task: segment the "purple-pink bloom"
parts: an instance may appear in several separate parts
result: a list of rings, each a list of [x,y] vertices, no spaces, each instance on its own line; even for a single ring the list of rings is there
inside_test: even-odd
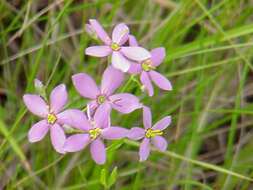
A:
[[[64,146],[64,150],[68,152],[74,152],[82,150],[84,148],[90,143],[90,150],[93,160],[98,164],[104,164],[106,160],[106,152],[104,144],[101,140],[101,138],[109,140],[118,139],[120,139],[126,137],[128,133],[128,129],[123,128],[115,126],[108,126],[109,122],[108,111],[110,109],[104,108],[110,106],[108,102],[107,102],[102,105],[103,109],[100,109],[95,112],[94,117],[94,121],[88,121],[85,115],[84,114],[84,118],[80,122],[79,128],[77,128],[85,133],[76,134],[71,136],[67,138]]]
[[[151,57],[147,59],[140,60],[139,59],[137,64],[132,62],[130,63],[131,65],[128,71],[128,72],[132,74],[136,74],[141,72],[140,79],[146,90],[147,88],[149,96],[153,96],[154,92],[152,84],[150,80],[150,79],[160,88],[168,91],[172,90],[172,86],[169,80],[165,77],[156,71],[155,72],[156,67],[160,65],[165,56],[165,48],[161,47],[151,50]],[[138,44],[134,36],[130,35],[129,36],[129,42],[130,46],[136,47]]]
[[[115,90],[120,86],[124,78],[124,73],[110,66],[104,71],[102,78],[100,90],[94,81],[88,74],[82,73],[76,74],[72,76],[72,80],[75,87],[81,96],[92,99],[92,101],[88,102],[87,105],[90,109],[90,113],[93,114],[96,109],[102,109],[104,103],[108,103],[109,107],[103,107],[110,110],[105,112],[110,114],[111,107],[122,113],[129,113],[133,111],[142,107],[142,105],[137,97],[129,93],[120,93],[112,95]]]
[[[168,145],[166,140],[161,136],[163,133],[162,131],[167,128],[167,127],[171,122],[171,116],[167,116],[162,119],[152,126],[152,117],[151,112],[149,108],[145,106],[143,106],[143,124],[145,129],[138,127],[134,127],[129,130],[128,138],[135,140],[138,140],[144,138],[141,143],[139,151],[140,161],[145,161],[148,157],[150,153],[150,140],[154,146],[159,150],[161,151],[165,151],[166,150]]]
[[[25,94],[23,97],[24,102],[28,109],[34,114],[44,119],[34,124],[28,133],[28,140],[33,143],[42,140],[50,129],[50,136],[53,146],[57,152],[61,153],[65,153],[63,147],[66,137],[63,128],[58,124],[66,124],[72,126],[79,127],[79,122],[83,117],[84,113],[79,110],[74,109],[70,109],[60,112],[62,108],[63,108],[67,101],[68,97],[65,84],[60,84],[51,91],[50,97],[50,101],[49,106],[39,95],[29,94]]]
[[[94,19],[89,19],[90,24],[96,32],[97,36],[106,44],[104,45],[88,47],[85,51],[86,54],[91,56],[100,57],[104,57],[109,55],[112,54],[111,58],[111,62],[114,67],[124,72],[128,71],[131,61],[127,59],[129,59],[137,61],[139,61],[147,59],[150,57],[150,53],[145,49],[141,47],[129,47],[121,46],[128,40],[129,28],[123,23],[116,25],[112,33],[112,39],[110,38],[103,28],[98,22],[98,21]]]

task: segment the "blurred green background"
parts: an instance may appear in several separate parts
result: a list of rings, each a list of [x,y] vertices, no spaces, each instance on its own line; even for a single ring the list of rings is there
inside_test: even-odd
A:
[[[253,190],[253,185],[247,177],[253,177],[253,133],[252,129],[253,121],[253,66],[252,62],[253,44],[253,0],[89,0],[67,0],[63,1],[43,0],[0,0],[0,189],[75,189],[160,190],[170,189],[175,190],[185,189],[190,190],[208,189],[229,190]],[[138,163],[138,144],[127,140],[107,142],[107,163],[102,166],[96,165],[90,155],[88,148],[80,152],[61,155],[55,152],[50,142],[49,134],[40,142],[32,144],[27,141],[27,131],[39,118],[34,116],[26,110],[22,99],[23,93],[35,93],[33,82],[35,77],[47,84],[47,94],[58,84],[63,83],[67,85],[69,96],[67,108],[83,109],[88,99],[81,98],[72,85],[71,76],[79,72],[85,72],[92,76],[99,83],[103,72],[108,63],[106,58],[89,57],[84,54],[85,48],[99,43],[90,38],[84,30],[84,25],[91,18],[97,19],[105,28],[109,34],[117,23],[124,22],[129,26],[131,34],[135,35],[140,45],[150,50],[163,45],[166,49],[166,58],[157,70],[170,80],[174,89],[168,93],[155,87],[155,95],[151,97],[141,91],[138,76],[131,77],[126,73],[125,82],[118,91],[131,92],[140,98],[143,103],[151,108],[154,123],[166,115],[172,115],[172,123],[166,130],[164,136],[169,142],[168,152],[162,153],[153,151],[145,163]],[[112,112],[112,124],[130,128],[134,126],[142,126],[142,114],[140,110],[124,115]],[[110,175],[117,166],[117,173],[115,183]]]

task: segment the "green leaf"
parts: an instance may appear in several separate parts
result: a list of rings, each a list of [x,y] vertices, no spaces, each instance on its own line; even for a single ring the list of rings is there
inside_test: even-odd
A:
[[[112,142],[112,146],[111,144],[110,146],[106,148],[107,153],[114,151],[120,148],[121,146],[124,142],[124,140],[122,139],[120,140],[118,140],[113,143]]]
[[[114,167],[114,168],[109,178],[108,185],[110,188],[114,183],[115,185],[115,183],[117,176],[117,167]]]
[[[100,178],[100,183],[104,186],[106,187],[107,185],[106,176],[107,172],[105,168],[104,167],[101,171]]]

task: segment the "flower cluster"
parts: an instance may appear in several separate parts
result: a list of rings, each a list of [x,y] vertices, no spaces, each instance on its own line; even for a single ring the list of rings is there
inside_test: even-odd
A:
[[[30,142],[36,142],[42,140],[49,130],[52,144],[55,150],[60,153],[73,152],[80,151],[90,144],[90,149],[91,155],[94,161],[99,164],[104,164],[106,160],[106,150],[102,139],[110,140],[119,139],[127,137],[133,140],[138,140],[143,138],[139,151],[140,161],[144,161],[148,158],[150,151],[150,141],[159,151],[165,151],[168,145],[166,140],[162,137],[163,131],[171,122],[171,116],[165,117],[159,121],[152,127],[152,121],[151,112],[149,108],[143,105],[135,95],[128,93],[113,94],[124,81],[125,72],[135,75],[140,73],[140,80],[143,85],[143,89],[148,91],[149,96],[153,96],[153,87],[150,79],[160,88],[168,91],[173,89],[168,79],[156,71],[156,67],[160,65],[165,56],[165,49],[161,47],[149,51],[139,46],[134,36],[129,34],[129,28],[123,23],[116,25],[112,33],[112,38],[110,38],[101,25],[94,19],[90,19],[90,24],[86,24],[86,29],[93,37],[101,40],[106,45],[88,47],[85,52],[88,56],[103,57],[111,55],[111,65],[107,67],[103,74],[100,88],[89,75],[85,73],[79,73],[72,76],[72,81],[78,93],[85,98],[91,99],[87,104],[87,116],[83,111],[76,109],[67,109],[61,112],[67,101],[68,97],[66,86],[61,84],[54,88],[51,93],[48,102],[42,87],[42,83],[36,79],[37,88],[40,88],[40,95],[28,94],[23,95],[24,102],[28,109],[34,114],[42,118],[42,120],[34,124],[29,131],[28,138]],[[138,109],[143,109],[143,121],[144,129],[139,127],[133,127],[130,129],[118,126],[112,126],[110,117],[111,109],[113,109],[124,114],[128,114]],[[71,135],[67,135],[70,128],[71,130]],[[128,42],[129,46],[123,46]]]

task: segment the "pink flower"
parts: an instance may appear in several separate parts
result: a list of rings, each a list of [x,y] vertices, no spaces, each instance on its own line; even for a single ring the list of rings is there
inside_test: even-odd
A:
[[[106,44],[104,45],[89,47],[84,51],[88,55],[98,57],[104,57],[109,55],[112,54],[111,58],[111,62],[114,67],[124,72],[128,71],[131,62],[127,58],[138,61],[144,60],[149,58],[150,57],[150,53],[148,51],[141,47],[127,47],[121,46],[128,40],[129,28],[123,23],[116,25],[112,33],[112,41],[111,39],[100,24],[94,19],[90,19],[90,24],[96,32],[97,36]]]
[[[169,80],[165,77],[159,73],[155,71],[156,67],[160,65],[165,56],[165,49],[162,47],[161,47],[153,49],[150,53],[151,53],[151,57],[147,59],[139,60],[138,64],[131,62],[131,65],[128,71],[128,72],[132,74],[136,74],[141,72],[140,79],[145,89],[149,90],[148,91],[149,96],[153,96],[154,90],[151,82],[150,79],[160,88],[168,91],[172,90],[172,86]],[[134,36],[130,35],[129,36],[129,42],[130,46],[134,46],[134,47],[138,46],[138,44]]]
[[[127,93],[120,93],[112,95],[113,92],[119,87],[122,82],[124,78],[124,73],[110,66],[104,71],[102,78],[100,90],[94,81],[88,74],[82,73],[76,74],[72,76],[72,80],[75,87],[81,96],[93,99],[92,101],[88,102],[88,106],[92,115],[96,109],[102,109],[104,103],[108,103],[109,107],[103,107],[110,110],[105,112],[110,114],[111,107],[122,113],[129,113],[133,111],[142,107],[137,97],[131,94]]]
[[[61,153],[65,153],[63,147],[66,137],[63,128],[58,124],[66,124],[72,126],[78,127],[79,125],[78,121],[82,120],[84,113],[79,110],[69,109],[60,113],[61,109],[63,108],[67,101],[68,96],[67,93],[66,88],[64,84],[61,84],[54,88],[50,95],[50,104],[48,105],[39,95],[29,94],[25,94],[23,97],[24,102],[28,109],[34,114],[44,119],[33,125],[28,134],[28,140],[33,143],[42,140],[50,129],[50,135],[53,146],[57,152]]]
[[[101,140],[101,138],[109,140],[116,139],[120,139],[126,137],[128,133],[127,129],[115,126],[109,126],[109,120],[108,113],[104,113],[109,110],[104,107],[110,107],[109,103],[105,103],[101,106],[105,108],[97,110],[94,116],[94,121],[90,121],[89,123],[85,115],[84,116],[82,123],[80,121],[80,125],[78,129],[84,132],[85,133],[77,134],[73,135],[67,138],[64,146],[64,150],[68,152],[74,152],[82,150],[84,148],[90,143],[90,150],[93,160],[98,164],[104,164],[106,160],[106,152],[104,144]]]
[[[139,152],[140,160],[141,161],[145,161],[148,157],[150,153],[150,140],[154,146],[159,150],[161,151],[165,151],[168,145],[166,140],[163,137],[159,136],[163,134],[163,132],[162,131],[167,128],[167,127],[171,122],[171,116],[164,117],[164,118],[159,121],[152,127],[151,128],[152,123],[152,119],[151,112],[149,108],[145,106],[143,106],[143,122],[145,130],[139,127],[134,127],[130,129],[128,136],[130,139],[137,140],[144,138],[141,143]]]

